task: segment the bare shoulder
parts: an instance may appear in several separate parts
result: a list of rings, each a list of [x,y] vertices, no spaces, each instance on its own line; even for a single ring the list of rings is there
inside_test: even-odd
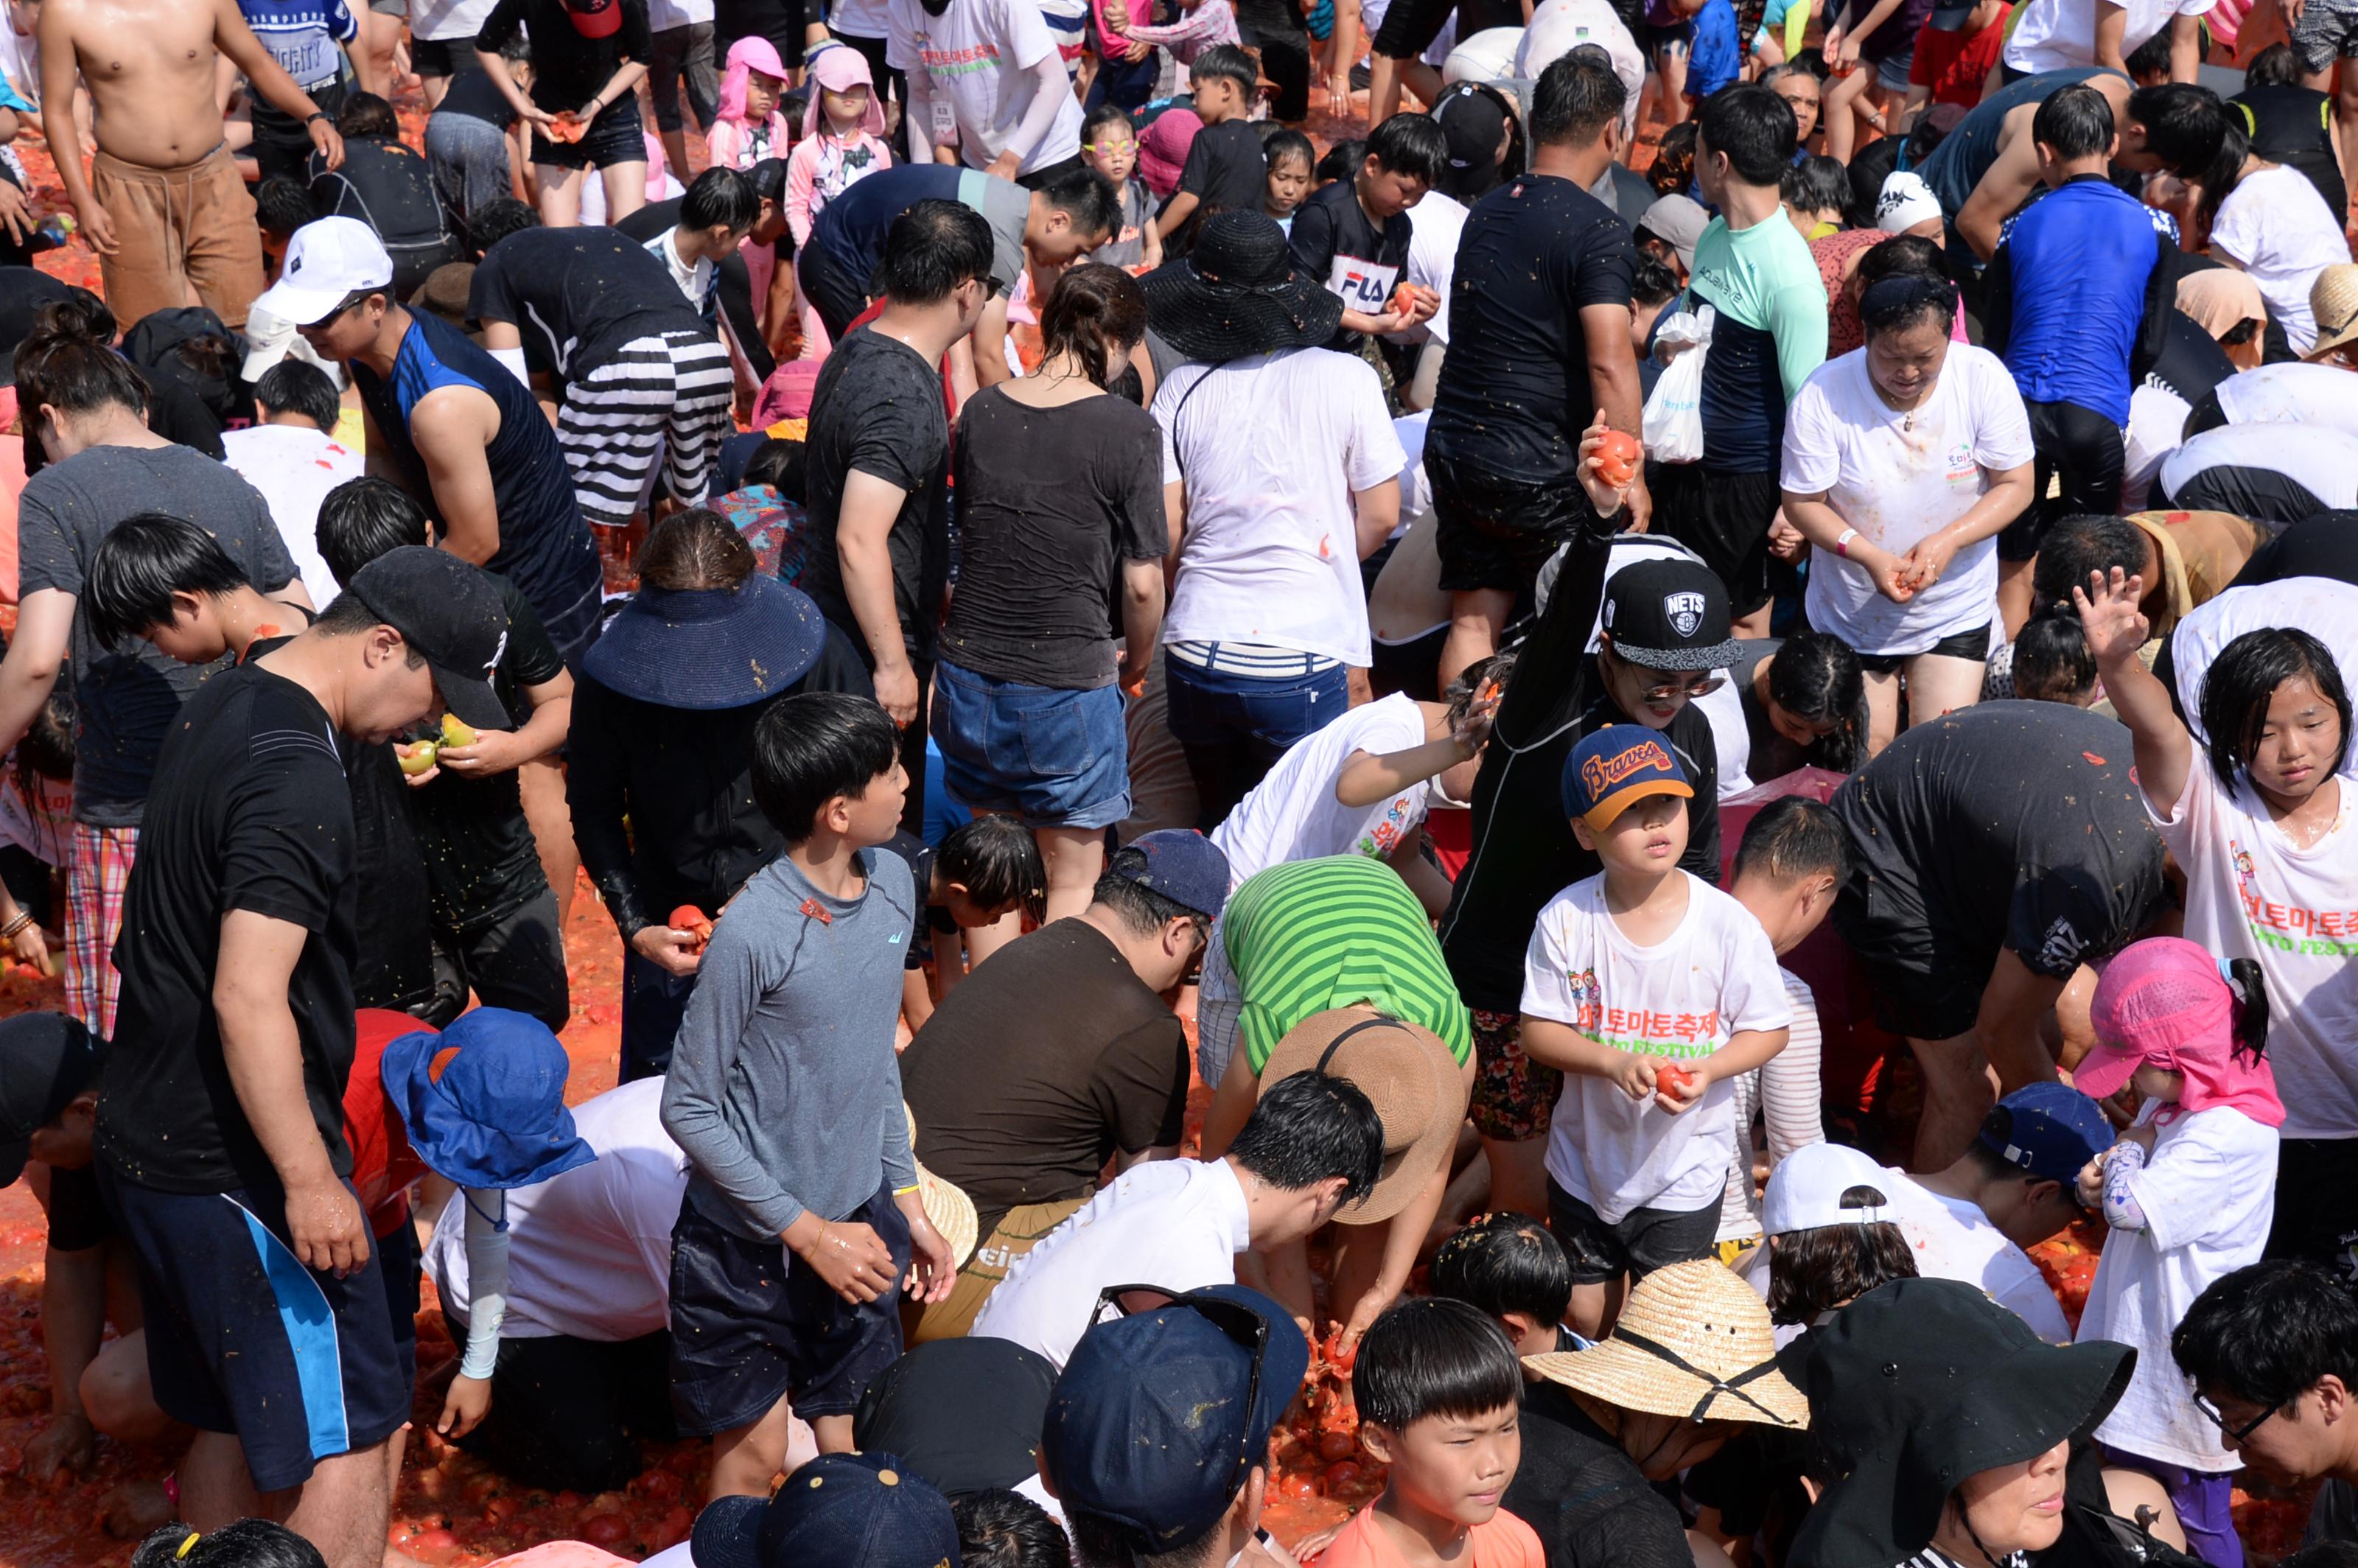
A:
[[[499,427],[501,416],[497,403],[488,392],[474,384],[456,384],[437,387],[417,399],[409,415],[411,437],[419,441],[462,439],[487,440]]]

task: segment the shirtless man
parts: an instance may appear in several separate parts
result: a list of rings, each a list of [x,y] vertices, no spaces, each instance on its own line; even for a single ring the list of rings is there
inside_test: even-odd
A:
[[[104,292],[116,318],[128,327],[155,310],[200,303],[239,330],[265,280],[254,205],[225,146],[214,90],[216,50],[243,72],[260,97],[300,121],[331,169],[341,164],[342,145],[331,124],[260,43],[232,0],[47,0],[38,25],[44,130],[82,233],[100,258]],[[83,175],[81,137],[72,112],[77,71],[93,98],[96,151],[88,178]]]

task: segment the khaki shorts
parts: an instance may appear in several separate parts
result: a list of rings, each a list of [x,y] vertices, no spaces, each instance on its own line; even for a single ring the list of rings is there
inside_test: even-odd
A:
[[[1017,1259],[1029,1253],[1046,1235],[1087,1203],[1092,1193],[1067,1199],[1011,1208],[961,1271],[949,1296],[925,1308],[913,1326],[904,1313],[903,1323],[910,1345],[966,1336],[986,1301]]]
[[[255,206],[225,145],[192,163],[170,168],[150,168],[96,153],[90,170],[92,194],[114,220],[118,254],[100,260],[106,301],[125,330],[153,312],[201,302],[234,330],[243,330],[251,304],[264,287],[264,267]]]

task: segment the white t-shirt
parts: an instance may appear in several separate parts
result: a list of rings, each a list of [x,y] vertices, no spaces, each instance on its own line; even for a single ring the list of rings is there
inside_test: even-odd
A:
[[[2162,838],[2187,875],[2185,935],[2216,955],[2258,960],[2271,1005],[2266,1051],[2287,1113],[2282,1134],[2295,1138],[2358,1138],[2358,784],[2339,776],[2340,807],[2332,827],[2308,849],[2295,849],[2244,780],[2232,792],[2222,787],[2202,751],[2197,748],[2190,762],[2187,786],[2171,816],[2152,813]]]
[[[1431,805],[1431,781],[1422,782],[1371,806],[1346,807],[1336,799],[1336,784],[1347,762],[1356,751],[1380,755],[1424,744],[1425,721],[1416,700],[1398,693],[1352,709],[1294,744],[1210,836],[1228,859],[1231,893],[1249,876],[1279,863],[1351,853],[1383,859],[1422,823]]]
[[[828,30],[838,37],[857,37],[864,38],[887,38],[891,33],[886,0],[842,0],[827,16]]]
[[[1733,679],[1725,679],[1718,688],[1693,700],[1710,723],[1717,755],[1719,798],[1724,801],[1754,786],[1748,773],[1750,732],[1743,709],[1741,692]]]
[[[929,16],[919,0],[887,0],[887,62],[896,70],[924,72],[936,143],[957,139],[967,166],[985,169],[998,157],[1025,117],[1041,83],[1033,69],[1059,52],[1036,0],[956,0],[940,16]],[[1058,83],[1061,103],[1050,130],[1022,161],[1018,172],[1028,173],[1076,157],[1084,115],[1078,99]]]
[[[2006,1237],[1975,1205],[1926,1189],[1898,1168],[1886,1168],[1882,1187],[1894,1205],[1893,1217],[1915,1252],[1919,1275],[1974,1284],[2021,1318],[2042,1340],[2058,1345],[2071,1342],[2071,1332],[2051,1288],[2027,1252]]]
[[[2304,488],[2327,509],[2347,509],[2358,504],[2358,437],[2326,427],[2307,428],[2289,439],[2284,427],[2273,425],[2232,425],[2207,430],[2184,442],[2163,460],[2158,481],[2172,497],[2201,472],[2215,467],[2247,468],[2280,474]]]
[[[2127,1390],[2094,1433],[2100,1441],[2143,1457],[2211,1473],[2238,1470],[2242,1462],[2225,1452],[2218,1428],[2196,1409],[2170,1350],[2170,1336],[2202,1290],[2224,1276],[2260,1260],[2271,1226],[2278,1157],[2279,1133],[2229,1107],[2178,1115],[2162,1126],[2144,1169],[2128,1176],[2127,1186],[2148,1222],[2144,1231],[2112,1230],[2107,1237],[2079,1327],[2079,1342],[2108,1340],[2138,1351]],[[2137,1119],[2151,1125],[2161,1104],[2149,1101]]]
[[[687,1158],[660,1125],[662,1078],[648,1078],[619,1087],[573,1109],[577,1132],[600,1156],[592,1162],[507,1194],[508,1275],[503,1338],[564,1336],[618,1343],[667,1327],[672,1234],[687,1184]],[[471,1300],[464,1239],[464,1194],[456,1193],[439,1218],[423,1264],[446,1303]]]
[[[1412,226],[1412,240],[1405,275],[1407,280],[1438,291],[1441,305],[1425,327],[1433,341],[1447,344],[1449,333],[1449,303],[1456,250],[1470,211],[1466,205],[1439,191],[1428,191],[1408,212]]]
[[[496,5],[496,0],[411,0],[410,25],[413,37],[436,41],[475,38]],[[708,20],[711,7],[708,1],[705,9]]]
[[[2208,745],[2207,730],[2201,717],[2201,697],[2210,667],[2225,647],[2249,632],[2277,627],[2304,628],[2323,642],[2346,678],[2358,669],[2358,586],[2326,578],[2304,577],[2228,589],[2186,613],[2172,631],[2170,645],[2180,709],[2198,747]],[[2345,778],[2358,779],[2358,745],[2352,745],[2341,769]],[[2320,433],[2311,431],[2301,438],[2313,441]]]
[[[1633,124],[1647,72],[1647,62],[1628,28],[1607,0],[1542,0],[1532,12],[1519,46],[1513,76],[1520,81],[1536,81],[1548,64],[1584,44],[1596,44],[1607,52],[1615,73],[1626,89],[1625,125]]]
[[[2028,74],[2094,65],[2095,0],[2030,0],[2009,38],[2002,59],[2008,67]],[[2178,15],[2199,16],[2209,12],[2216,0],[2128,0],[2121,49],[2124,59],[2165,28]]]
[[[650,29],[658,32],[674,28],[712,22],[715,16],[715,0],[647,0]]]
[[[2317,333],[2309,296],[2317,275],[2326,266],[2349,262],[2350,248],[2341,222],[2305,175],[2278,165],[2245,177],[2221,203],[2212,230],[2212,246],[2250,275],[2297,354],[2307,354]]]
[[[1782,488],[1801,494],[1825,492],[1829,505],[1866,541],[1898,556],[1965,514],[1991,486],[1991,475],[2033,460],[2027,412],[2014,379],[1996,356],[1980,348],[1952,342],[1933,391],[1920,406],[1907,413],[1890,408],[1874,389],[1863,347],[1828,362],[1813,372],[1788,409],[1780,478]],[[1863,567],[1812,546],[1805,603],[1812,626],[1837,636],[1863,654],[1920,654],[1946,637],[1986,625],[1996,598],[1996,541],[1994,535],[1959,551],[1936,583],[1902,606],[1878,594]]]
[[[308,425],[260,425],[223,433],[226,464],[262,493],[314,606],[324,609],[339,593],[339,583],[320,555],[316,541],[318,514],[325,494],[341,483],[363,476],[364,459],[318,429]]]
[[[1090,1324],[1100,1292],[1113,1285],[1149,1284],[1177,1292],[1234,1282],[1234,1256],[1251,1245],[1249,1216],[1241,1183],[1227,1162],[1183,1160],[1145,1162],[1121,1174],[1014,1262],[976,1317],[970,1334],[1011,1340],[1046,1357],[1060,1369]]]
[[[1396,479],[1407,464],[1372,365],[1323,348],[1304,348],[1233,361],[1216,367],[1192,363],[1174,368],[1159,386],[1152,409],[1165,436],[1163,482],[1185,480],[1186,516],[1173,597],[1163,628],[1164,642],[1234,642],[1298,650],[1363,668],[1372,662],[1354,514],[1354,494]]]
[[[2326,427],[2358,437],[2358,389],[2348,372],[2331,365],[2286,362],[2239,372],[2218,384],[2214,391],[2230,425],[2291,424]]]
[[[0,74],[5,74],[10,86],[38,109],[41,101],[40,52],[37,36],[18,35],[10,20],[11,9],[0,8]]]
[[[1541,910],[1528,949],[1520,1012],[1569,1026],[1599,1044],[1675,1061],[1707,1058],[1738,1032],[1784,1029],[1790,1022],[1790,1002],[1770,944],[1759,923],[1730,895],[1682,871],[1688,888],[1688,911],[1670,937],[1648,948],[1630,941],[1606,908],[1602,873],[1564,889]],[[1566,1073],[1545,1160],[1549,1176],[1613,1225],[1639,1206],[1684,1212],[1718,1207],[1728,1174],[1734,1131],[1735,1085],[1725,1079],[1710,1084],[1698,1106],[1674,1117],[1650,1099],[1637,1102],[1606,1078]]]
[[[2132,393],[2129,425],[2126,430],[2125,469],[2121,504],[2124,513],[2144,509],[2152,482],[2168,455],[2182,444],[2184,425],[2192,406],[2178,393],[2149,373]]]

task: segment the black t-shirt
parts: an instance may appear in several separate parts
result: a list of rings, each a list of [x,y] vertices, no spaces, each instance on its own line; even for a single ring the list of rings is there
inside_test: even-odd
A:
[[[939,649],[941,657],[990,678],[1065,689],[1093,689],[1112,684],[1116,671],[1114,616],[1123,561],[1161,559],[1168,552],[1160,438],[1153,418],[1134,403],[1109,395],[1047,409],[1028,407],[996,387],[976,394],[962,412],[955,449],[961,543],[960,575]]]
[[[446,769],[424,787],[409,790],[410,812],[430,885],[435,918],[446,927],[466,933],[504,917],[540,893],[547,884],[521,803],[518,775],[514,771],[471,779]],[[509,634],[493,678],[494,688],[510,713],[511,728],[521,728],[532,716],[526,688],[556,679],[566,666],[528,600],[504,578],[486,573],[499,590],[508,616]]]
[[[319,217],[347,216],[368,225],[398,264],[442,248],[458,254],[425,157],[401,142],[355,137],[345,142],[343,162],[331,171],[319,153],[313,152],[308,166],[310,195]]]
[[[1249,121],[1230,120],[1203,127],[1191,144],[1177,189],[1198,197],[1198,211],[1221,210],[1260,211],[1266,194],[1266,160],[1261,140]]]
[[[984,1237],[1013,1207],[1087,1195],[1110,1155],[1179,1142],[1189,1084],[1189,1058],[1182,1024],[1105,935],[1086,920],[1067,918],[1021,938],[952,989],[901,1058],[902,1090],[916,1119],[926,1166],[974,1199]]]
[[[476,49],[495,55],[522,31],[529,35],[535,79],[530,96],[535,104],[550,111],[580,110],[600,91],[624,59],[642,63],[651,59],[653,49],[646,0],[619,0],[622,14],[620,29],[604,38],[587,38],[573,27],[564,0],[498,0],[475,39]]]
[[[102,1061],[96,1146],[116,1176],[143,1186],[189,1194],[276,1189],[278,1180],[229,1081],[212,997],[223,918],[236,910],[293,924],[308,933],[286,992],[298,1037],[304,1093],[336,1174],[349,1175],[352,1160],[342,1132],[342,1098],[357,1044],[352,977],[355,957],[354,818],[340,740],[322,706],[304,688],[252,662],[211,680],[183,706],[162,750],[128,886],[114,960],[123,980],[116,1031]]]
[[[1428,431],[1427,451],[1509,479],[1532,482],[1570,481],[1577,470],[1579,441],[1595,414],[1581,310],[1589,306],[1630,304],[1635,252],[1629,232],[1613,211],[1567,178],[1524,175],[1484,197],[1468,215],[1458,249],[1450,308],[1450,339]]]
[[[2329,511],[2289,525],[2279,535],[2258,547],[2229,586],[2241,587],[2276,582],[2297,577],[2321,577],[2358,586],[2358,512]]]
[[[1648,1482],[1638,1465],[1560,1385],[1527,1382],[1520,1415],[1521,1460],[1500,1505],[1532,1527],[1543,1544],[1548,1568],[1691,1568],[1694,1558],[1677,1509]]]
[[[515,122],[516,113],[486,71],[472,67],[472,51],[471,47],[462,51],[468,56],[471,67],[453,77],[434,114],[469,116],[487,122],[504,132]]]
[[[467,312],[473,320],[508,322],[519,329],[530,366],[568,381],[583,379],[635,339],[674,331],[711,333],[695,308],[688,305],[664,263],[639,244],[607,226],[525,229],[502,240],[488,252],[473,274]]]
[[[932,936],[954,933],[959,928],[944,905],[928,902],[937,851],[914,834],[903,829],[883,846],[909,865],[917,898],[923,903],[923,918],[917,922],[911,937],[904,969],[918,969],[933,958]]]
[[[2108,956],[2134,937],[2163,906],[2162,849],[2132,773],[2131,736],[2117,720],[2058,703],[2011,700],[1979,704],[1909,728],[1837,791],[1832,803],[1847,827],[1856,860],[1841,903],[1855,910],[1864,905],[1871,929],[1898,923],[1942,941],[2012,949],[2036,974],[2065,980],[2082,961]]]
[[[435,983],[427,868],[412,816],[412,791],[390,744],[364,745],[348,740],[344,744],[354,824],[352,863],[356,893],[355,936],[357,954],[351,975],[355,1006],[412,1012],[432,1004]],[[431,788],[455,776],[446,773]]]
[[[1382,314],[1408,258],[1413,226],[1405,211],[1393,215],[1379,231],[1357,200],[1355,181],[1346,178],[1313,194],[1298,208],[1289,234],[1295,268],[1341,297],[1347,310],[1370,315]],[[1355,352],[1358,334],[1340,329],[1327,347]]]
[[[949,429],[939,372],[905,344],[864,327],[847,335],[829,355],[815,388],[806,445],[809,551],[798,586],[851,638],[864,664],[872,654],[844,595],[836,535],[846,482],[855,470],[903,489],[904,500],[888,535],[896,607],[908,648],[914,656],[931,658],[947,573],[946,481]]]
[[[2346,208],[2346,187],[2335,155],[2331,93],[2293,84],[2248,87],[2227,101],[2230,110],[2241,113],[2255,156],[2298,169],[2316,186],[2332,211],[2341,212]]]

